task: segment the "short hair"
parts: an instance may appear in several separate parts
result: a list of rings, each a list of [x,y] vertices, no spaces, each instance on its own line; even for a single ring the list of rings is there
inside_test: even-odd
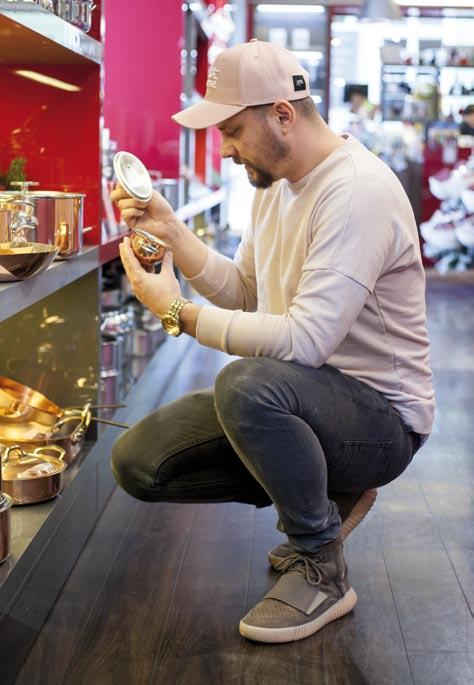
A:
[[[314,100],[309,96],[301,99],[289,101],[290,103],[299,114],[306,119],[310,120],[314,120],[318,117],[319,113]],[[267,108],[272,106],[273,102],[268,104],[248,106],[248,108],[263,116],[265,113]]]
[[[292,106],[305,118],[312,120],[316,118],[319,113],[316,105],[313,99],[309,96],[302,99],[291,101]]]

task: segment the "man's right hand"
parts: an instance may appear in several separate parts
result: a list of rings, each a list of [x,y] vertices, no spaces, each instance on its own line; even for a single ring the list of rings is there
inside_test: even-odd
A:
[[[166,242],[172,248],[177,247],[180,236],[180,223],[175,215],[172,207],[162,195],[155,191],[151,199],[147,202],[142,202],[131,197],[118,183],[110,196],[112,201],[117,205],[126,224],[131,228],[140,228],[147,231]]]

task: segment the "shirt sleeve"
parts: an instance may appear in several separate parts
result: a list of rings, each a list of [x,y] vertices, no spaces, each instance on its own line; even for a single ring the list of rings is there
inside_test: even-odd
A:
[[[304,264],[296,292],[288,311],[283,314],[249,313],[241,311],[227,312],[206,306],[199,313],[196,335],[200,343],[240,356],[266,356],[282,360],[291,361],[318,368],[337,350],[358,317],[385,266],[393,240],[393,229],[384,211],[388,191],[377,178],[364,178],[363,201],[359,200],[359,190],[356,179],[351,189],[343,188],[319,206],[312,219],[312,241]]]
[[[341,343],[357,318],[369,295],[367,288],[346,276],[330,269],[317,269],[311,275],[311,289],[298,293],[287,313],[280,315],[225,310],[204,305],[199,314],[196,333],[199,343],[239,356],[265,356],[299,363],[317,368],[326,362]]]
[[[226,310],[240,309],[244,311],[255,311],[257,307],[257,292],[255,268],[253,231],[251,224],[243,237],[233,260],[209,248],[206,262],[201,272],[194,277],[186,279],[195,290],[212,303]]]

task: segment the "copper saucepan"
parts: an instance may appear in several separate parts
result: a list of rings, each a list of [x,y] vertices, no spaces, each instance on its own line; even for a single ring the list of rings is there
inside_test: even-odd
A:
[[[63,489],[63,475],[66,465],[63,459],[65,454],[65,450],[55,445],[50,445],[43,447],[38,447],[31,452],[25,452],[19,444],[2,448],[2,479],[4,492],[12,498],[14,505],[23,505],[47,501],[57,496]]]
[[[0,376],[0,423],[11,423],[34,422],[38,423],[44,426],[52,426],[64,415],[65,411],[41,393],[23,384],[6,377]]]

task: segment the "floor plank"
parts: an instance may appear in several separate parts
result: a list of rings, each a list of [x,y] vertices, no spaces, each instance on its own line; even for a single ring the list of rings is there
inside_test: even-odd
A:
[[[474,682],[474,672],[469,661],[467,654],[464,652],[445,652],[421,651],[421,652],[408,652],[410,665],[413,675],[414,681],[414,685],[448,685],[465,685]]]

